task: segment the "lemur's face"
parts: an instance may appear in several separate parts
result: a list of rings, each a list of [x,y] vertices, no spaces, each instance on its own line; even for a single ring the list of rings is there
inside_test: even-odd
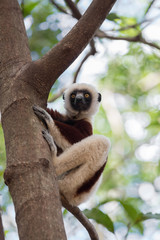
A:
[[[77,90],[75,89],[70,95],[70,102],[73,109],[79,111],[85,111],[89,109],[91,104],[92,98],[92,96],[89,91],[85,90],[86,89],[81,90]]]
[[[74,83],[64,92],[63,96],[64,102],[64,106],[66,110],[66,112],[69,118],[78,120],[80,119],[87,118],[91,118],[98,110],[101,99],[101,94],[97,92],[97,91],[92,85],[84,83]]]

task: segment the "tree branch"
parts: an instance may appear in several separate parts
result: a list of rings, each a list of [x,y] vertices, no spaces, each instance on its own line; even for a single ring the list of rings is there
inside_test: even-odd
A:
[[[84,63],[91,55],[95,55],[96,53],[95,45],[93,39],[92,39],[90,43],[91,49],[90,50],[83,59],[80,64],[75,74],[73,82],[74,84],[76,82],[78,75]]]
[[[113,40],[124,40],[130,42],[137,42],[142,43],[149,46],[153,47],[159,50],[160,50],[160,46],[159,46],[155,43],[150,42],[144,39],[141,35],[141,34],[138,35],[134,37],[126,37],[112,36],[107,34],[102,31],[98,30],[96,33],[96,36],[100,38],[105,38]]]
[[[65,0],[66,3],[70,9],[72,13],[72,16],[78,20],[80,19],[82,15],[81,14],[75,3],[71,0]]]
[[[80,19],[82,15],[81,14],[75,3],[71,0],[65,0],[65,1],[67,5],[71,11],[72,12],[72,16],[78,20]],[[65,14],[70,15],[67,11],[66,11],[60,6],[56,3],[55,2],[54,0],[50,0],[50,1],[57,9]]]
[[[47,93],[41,92],[42,96],[48,93],[55,81],[78,56],[86,46],[93,36],[96,30],[102,23],[109,12],[116,0],[93,0],[91,4],[85,13],[78,22],[66,36],[53,48],[43,57],[39,60],[30,65],[29,71],[33,73],[37,76],[40,85],[44,85],[47,89]],[[45,85],[47,81],[47,86]]]
[[[149,4],[148,7],[145,12],[145,17],[147,15],[153,5],[156,0],[152,0]]]
[[[156,43],[150,42],[145,39],[144,39],[141,35],[140,40],[139,42],[152,47],[157,49],[160,50],[160,45],[159,47]]]
[[[98,234],[97,233],[93,225],[89,220],[81,211],[78,207],[74,206],[72,206],[63,198],[61,199],[62,203],[63,207],[64,207],[76,217],[86,229],[87,230],[89,235],[90,235],[91,240],[99,240]]]
[[[50,0],[51,3],[61,12],[65,14],[69,14],[68,15],[70,14],[68,12],[63,9],[65,8],[63,8],[53,0]]]

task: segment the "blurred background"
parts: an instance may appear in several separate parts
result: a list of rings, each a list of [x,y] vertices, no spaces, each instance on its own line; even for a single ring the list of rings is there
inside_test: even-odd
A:
[[[80,207],[86,215],[94,224],[101,240],[160,240],[160,26],[160,0],[118,0],[101,27],[96,33],[94,38],[78,58],[58,79],[51,90],[48,100],[48,106],[63,112],[63,102],[61,98],[62,91],[73,82],[85,82],[93,84],[102,94],[102,104],[94,122],[94,133],[104,135],[110,138],[112,146],[103,176],[103,181],[96,195]],[[25,0],[19,2],[23,15],[33,61],[39,59],[64,37],[75,24],[91,2],[87,0],[62,1],[44,0]],[[0,124],[0,205],[6,240],[18,240],[17,229],[15,219],[14,207],[7,187],[4,183],[3,176],[6,163],[5,147],[2,128]],[[69,240],[78,239],[85,240],[89,239],[87,232],[73,216],[63,209],[66,232]]]

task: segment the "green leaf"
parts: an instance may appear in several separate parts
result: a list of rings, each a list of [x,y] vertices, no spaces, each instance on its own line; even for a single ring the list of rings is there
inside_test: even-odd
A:
[[[108,14],[106,18],[111,21],[115,21],[116,19],[120,19],[120,17],[115,13],[111,13],[109,14]]]
[[[135,222],[139,214],[139,210],[129,203],[125,201],[119,201],[128,215],[128,216],[132,222],[132,223]]]
[[[68,212],[65,208],[63,211],[63,216],[66,216]]]
[[[130,220],[130,224],[129,225],[131,229],[133,226],[138,229],[141,234],[143,234],[144,228],[142,224],[137,221],[137,219],[140,215],[140,213],[139,209],[134,207],[133,204],[132,204],[127,201],[121,201],[120,199],[119,203],[120,202],[127,214]]]
[[[114,226],[112,221],[108,215],[103,213],[103,212],[96,208],[94,208],[90,210],[86,209],[82,212],[90,219],[91,219],[95,220],[98,223],[103,225],[105,227],[111,232],[114,233]]]

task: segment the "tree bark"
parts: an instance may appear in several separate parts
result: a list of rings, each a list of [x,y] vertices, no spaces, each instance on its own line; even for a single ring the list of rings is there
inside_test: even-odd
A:
[[[96,30],[104,20],[107,14],[116,0],[94,0],[84,15],[66,37],[52,49],[41,59],[32,63],[28,45],[28,41],[24,27],[22,15],[17,0],[0,0],[0,107],[2,115],[2,124],[4,132],[7,158],[7,167],[5,173],[5,181],[9,188],[15,207],[19,236],[21,240],[45,240],[43,239],[52,240],[66,239],[61,212],[61,205],[52,162],[49,149],[45,141],[42,136],[41,132],[44,127],[34,114],[31,107],[35,104],[44,107],[46,106],[47,98],[51,87],[57,78],[75,59],[81,52],[90,40]]]
[[[4,132],[7,158],[7,167],[5,173],[5,180],[8,185],[15,207],[18,230],[20,239],[40,240],[43,239],[66,239],[61,211],[61,205],[59,199],[59,194],[55,179],[54,171],[48,147],[42,137],[41,131],[43,127],[34,114],[31,107],[35,103],[39,105],[45,106],[46,100],[40,98],[39,93],[34,91],[32,85],[26,84],[28,76],[24,71],[31,62],[30,52],[28,46],[28,41],[25,30],[22,15],[17,0],[0,0],[0,88],[0,105],[2,113],[2,124]],[[33,80],[32,74],[30,74],[31,80]]]
[[[0,213],[0,232],[1,240],[5,240],[4,235],[3,225],[2,222],[1,211]]]

